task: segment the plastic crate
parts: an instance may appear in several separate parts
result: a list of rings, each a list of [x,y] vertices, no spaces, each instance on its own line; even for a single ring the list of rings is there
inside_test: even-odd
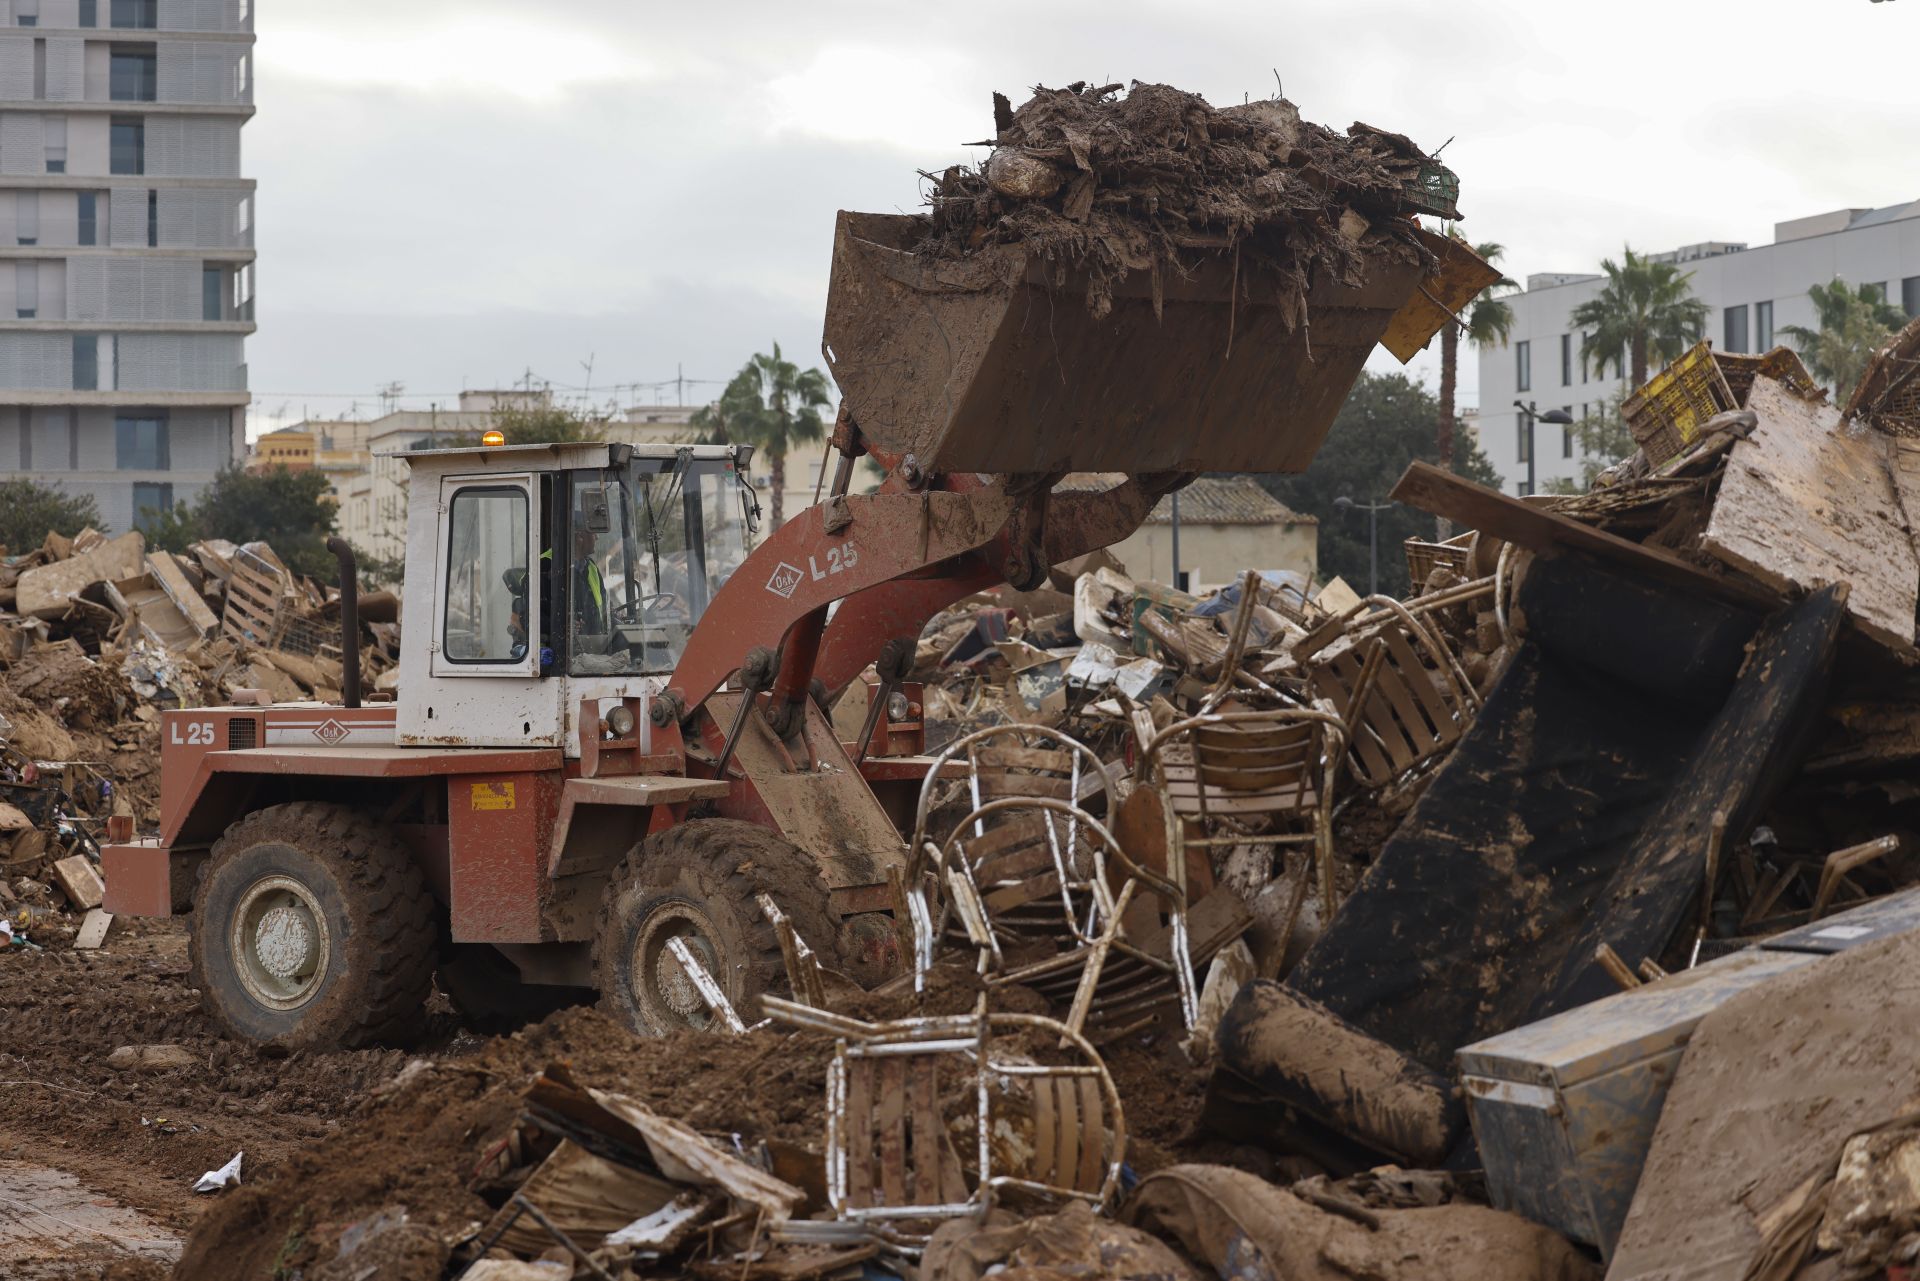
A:
[[[1422,165],[1416,178],[1407,185],[1409,204],[1418,211],[1449,220],[1458,219],[1459,178],[1449,169],[1438,162],[1430,161]]]
[[[1684,450],[1698,437],[1702,425],[1716,414],[1738,407],[1709,342],[1703,341],[1655,375],[1622,404],[1623,420],[1653,466],[1658,466]]]

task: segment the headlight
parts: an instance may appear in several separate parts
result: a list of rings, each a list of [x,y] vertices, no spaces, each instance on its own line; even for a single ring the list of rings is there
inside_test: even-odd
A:
[[[603,723],[614,738],[625,739],[632,735],[636,727],[636,717],[630,708],[623,703],[616,706],[606,713]]]
[[[899,691],[895,691],[889,696],[887,709],[889,719],[896,722],[908,720],[911,712],[911,705],[905,695]]]

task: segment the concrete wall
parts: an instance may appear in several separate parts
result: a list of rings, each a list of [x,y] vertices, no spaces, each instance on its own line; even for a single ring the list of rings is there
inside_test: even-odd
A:
[[[1839,232],[1799,239],[1685,263],[1694,291],[1711,308],[1704,335],[1724,351],[1726,308],[1747,306],[1748,346],[1757,350],[1786,343],[1777,332],[1786,325],[1818,326],[1807,288],[1840,277],[1852,284],[1886,283],[1890,303],[1901,305],[1903,279],[1920,277],[1920,217]],[[1515,321],[1509,345],[1485,350],[1479,356],[1479,407],[1483,449],[1505,480],[1508,492],[1519,493],[1525,478],[1515,398],[1535,402],[1541,411],[1568,406],[1576,417],[1620,390],[1625,380],[1579,367],[1579,336],[1567,319],[1574,308],[1598,294],[1605,281],[1592,280],[1525,292],[1509,298]],[[1559,427],[1538,428],[1537,484],[1544,490],[1553,479],[1580,477],[1582,464],[1577,442],[1569,454]],[[1767,344],[1756,326],[1753,303],[1772,302],[1774,341]],[[1517,346],[1522,340],[1530,343],[1531,382],[1528,391],[1517,388]],[[1562,377],[1560,336],[1569,335],[1573,355],[1570,376]]]
[[[0,406],[0,478],[26,477],[42,484],[93,495],[108,526],[116,532],[135,527],[135,484],[171,484],[174,501],[191,501],[237,453],[242,418],[238,411],[222,409],[173,409],[167,412],[170,468],[163,470],[120,468],[115,414],[153,412],[92,406],[64,407]]]
[[[1294,571],[1312,579],[1317,573],[1317,525],[1308,523],[1285,525],[1211,525],[1182,520],[1180,544],[1181,566],[1189,575],[1189,591],[1203,591],[1229,583],[1247,569]],[[1149,524],[1110,549],[1132,578],[1173,584],[1171,525]]]

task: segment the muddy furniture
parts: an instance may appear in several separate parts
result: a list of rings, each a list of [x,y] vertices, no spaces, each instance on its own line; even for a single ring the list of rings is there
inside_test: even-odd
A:
[[[1478,709],[1481,701],[1440,629],[1418,612],[1425,607],[1420,599],[1404,603],[1376,594],[1314,632],[1294,652],[1309,676],[1315,696],[1328,702],[1349,727],[1349,767],[1356,782],[1367,788],[1383,788],[1453,747]]]
[[[1134,863],[1103,824],[1062,801],[1046,798],[1005,798],[988,803],[962,821],[943,850],[940,867],[947,911],[960,922],[991,988],[1020,983],[1067,1008],[1065,1024],[1076,1032],[1097,1028],[1102,1038],[1140,1029],[1172,1005],[1190,1030],[1197,1008],[1197,984],[1188,942],[1186,888],[1177,875],[1169,877]],[[1158,911],[1130,912],[1135,901],[1157,903]]]
[[[984,994],[974,1013],[872,1023],[768,997],[766,1012],[781,1023],[838,1037],[827,1080],[826,1174],[829,1203],[840,1220],[894,1223],[981,1215],[1001,1199],[1083,1200],[1097,1209],[1109,1206],[1118,1191],[1127,1142],[1123,1104],[1098,1054],[1085,1039],[1059,1021],[1035,1015],[990,1012]],[[956,1083],[971,1083],[969,1179],[942,1110]],[[1048,1063],[998,1050],[994,1038],[1032,1032],[1021,1045],[1058,1041]]]
[[[1286,916],[1285,933],[1290,934],[1313,870],[1318,875],[1323,915],[1331,920],[1335,895],[1332,873],[1331,818],[1337,769],[1347,746],[1347,729],[1338,716],[1295,707],[1261,711],[1218,713],[1179,720],[1148,740],[1136,770],[1136,785],[1151,785],[1163,797],[1170,865],[1187,866],[1189,850],[1202,853],[1252,842],[1309,846],[1311,867],[1302,867]]]
[[[1528,628],[1479,715],[1332,923],[1286,980],[1288,988],[1412,1061],[1445,1072],[1458,1047],[1611,993],[1617,988],[1593,959],[1602,941],[1632,964],[1662,951],[1682,922],[1703,878],[1712,813],[1724,809],[1733,840],[1743,837],[1800,754],[1821,699],[1843,611],[1841,590],[1823,590],[1768,617],[1569,553],[1535,559],[1518,593]],[[1338,1098],[1295,1108],[1296,1128],[1383,1152],[1382,1136],[1338,1114]],[[1221,1062],[1242,1084],[1289,1065],[1248,1056],[1249,1040],[1222,1040]]]

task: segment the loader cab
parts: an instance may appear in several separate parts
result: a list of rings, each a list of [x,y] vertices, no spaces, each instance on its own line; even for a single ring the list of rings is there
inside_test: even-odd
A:
[[[743,477],[750,450],[726,446],[632,446],[616,443],[467,448],[411,452],[405,617],[429,621],[430,636],[410,629],[402,648],[397,732],[401,743],[454,746],[557,745],[578,752],[571,724],[582,698],[648,697],[664,687],[709,601],[750,550],[756,505]]]

